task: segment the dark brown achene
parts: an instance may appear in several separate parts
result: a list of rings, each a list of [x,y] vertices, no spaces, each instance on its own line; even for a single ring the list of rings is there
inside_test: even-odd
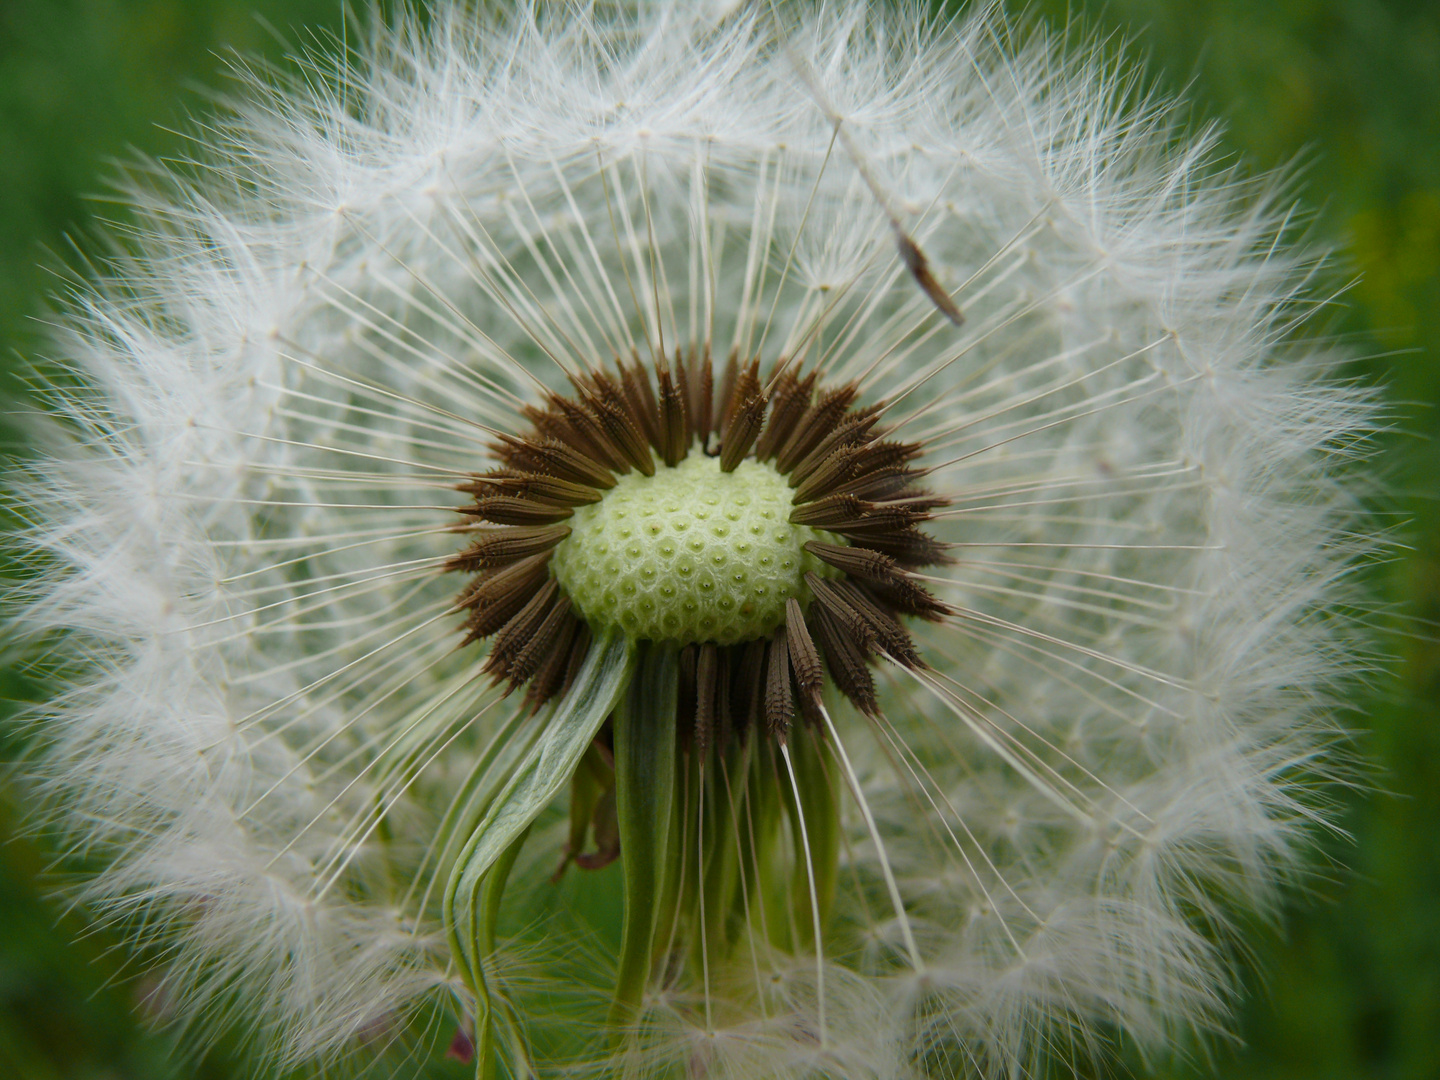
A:
[[[742,364],[732,356],[717,384],[709,355],[678,355],[655,364],[619,363],[616,370],[575,377],[571,396],[550,393],[543,406],[523,410],[533,429],[525,436],[500,438],[492,448],[501,465],[459,486],[475,500],[463,509],[473,541],[447,563],[448,570],[475,575],[455,602],[466,615],[466,642],[492,638],[483,670],[515,689],[525,685],[528,705],[537,709],[567,688],[598,632],[552,573],[551,555],[573,532],[567,522],[578,508],[600,503],[619,478],[633,472],[649,478],[695,454],[717,459],[720,471],[732,474],[745,459],[770,465],[790,487],[789,523],[822,532],[802,546],[815,561],[794,594],[783,597],[782,626],[742,641],[723,643],[680,634],[681,716],[689,746],[699,753],[760,728],[783,739],[795,713],[815,714],[827,674],[838,690],[866,713],[877,709],[870,662],[881,655],[913,669],[923,663],[902,620],[907,615],[936,620],[949,610],[911,572],[946,560],[944,546],[920,528],[947,499],[918,490],[920,444],[891,441],[880,421],[882,407],[860,405],[854,384],[824,387],[815,371],[803,373],[784,364],[763,379],[758,359]]]

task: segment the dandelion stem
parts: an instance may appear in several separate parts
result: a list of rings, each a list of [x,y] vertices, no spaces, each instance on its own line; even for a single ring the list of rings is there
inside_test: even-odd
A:
[[[679,671],[676,649],[663,645],[649,648],[640,661],[630,689],[613,716],[616,800],[624,878],[625,907],[616,989],[610,1013],[611,1026],[622,1027],[633,1021],[652,969],[659,901],[665,892],[671,851],[669,836],[676,782],[676,716]]]

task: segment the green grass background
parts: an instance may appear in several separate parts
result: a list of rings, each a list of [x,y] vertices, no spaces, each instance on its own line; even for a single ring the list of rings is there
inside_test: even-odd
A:
[[[1393,671],[1355,704],[1360,749],[1374,764],[1375,794],[1351,798],[1343,821],[1353,840],[1329,845],[1337,871],[1291,903],[1282,931],[1260,931],[1237,1043],[1213,1047],[1209,1061],[1171,1062],[1165,1075],[1268,1080],[1421,1080],[1440,1077],[1440,622],[1440,210],[1440,0],[1041,0],[1037,12],[1058,25],[1070,20],[1130,42],[1164,88],[1189,92],[1197,119],[1217,117],[1227,123],[1227,147],[1261,169],[1299,163],[1316,234],[1338,251],[1338,279],[1355,281],[1341,299],[1336,322],[1358,356],[1353,374],[1386,384],[1400,421],[1382,448],[1405,548],[1375,575],[1382,598],[1418,621],[1383,639]],[[94,223],[123,212],[100,198],[117,159],[180,152],[186,114],[205,108],[206,93],[225,86],[224,57],[229,49],[279,58],[307,39],[306,27],[339,28],[339,0],[0,0],[0,367],[38,347],[36,316],[57,280],[44,272],[71,243],[95,251]],[[43,856],[18,832],[24,810],[0,795],[0,1079],[135,1080],[241,1075],[222,1046],[202,1061],[176,1059],[168,1036],[151,1032],[136,1019],[141,988],[124,978],[112,940],[45,901]],[[19,671],[0,665],[0,712],[45,691]],[[0,741],[0,760],[14,756],[15,744]],[[0,416],[0,438],[14,441]]]

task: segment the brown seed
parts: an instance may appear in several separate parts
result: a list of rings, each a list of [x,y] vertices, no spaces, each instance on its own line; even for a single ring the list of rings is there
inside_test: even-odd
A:
[[[750,451],[763,426],[766,404],[765,399],[757,394],[739,406],[722,436],[720,463],[722,471],[733,472]]]
[[[912,527],[891,532],[865,533],[855,538],[858,545],[878,551],[889,556],[902,566],[915,567],[944,564],[951,561],[945,545],[917,529]],[[833,530],[847,536],[848,530],[840,528]]]
[[[584,408],[557,394],[551,394],[542,408],[528,406],[521,409],[521,413],[532,423],[537,434],[568,445],[588,457],[603,460],[596,442],[586,433],[584,426],[577,426],[573,419],[577,416],[584,417]]]
[[[861,613],[855,610],[834,584],[811,572],[806,574],[806,580],[817,602],[834,616],[841,624],[845,631],[857,640],[863,653],[868,655],[878,642],[878,635]]]
[[[771,397],[769,421],[757,441],[756,450],[757,460],[766,461],[774,456],[778,448],[786,442],[794,432],[796,425],[808,410],[818,373],[813,371],[801,379],[788,368],[776,379]]]
[[[753,359],[742,368],[738,363],[737,355],[732,352],[727,368],[721,399],[724,403],[720,425],[722,437],[730,426],[739,407],[754,397],[764,397],[759,378],[759,359]]]
[[[880,553],[863,548],[832,544],[821,541],[809,541],[804,546],[805,550],[847,574],[873,580],[885,580],[898,573],[894,560]]]
[[[659,420],[660,444],[658,448],[665,463],[672,467],[685,457],[689,448],[689,436],[688,419],[684,393],[676,383],[668,367],[661,367],[658,372],[659,398]]]
[[[897,244],[901,258],[922,290],[935,306],[957,327],[964,323],[963,314],[948,293],[934,277],[929,268],[927,259],[923,252],[912,239],[897,227],[895,232]]]
[[[860,498],[872,501],[882,501],[908,494],[918,494],[910,487],[924,472],[900,468],[874,471],[861,476],[853,475],[841,485],[845,491]],[[936,506],[944,504],[946,500],[938,500]]]
[[[845,546],[816,541],[806,542],[805,549],[850,576],[865,581],[879,600],[899,611],[932,619],[948,613],[950,609],[900,568],[891,556],[862,546]]]
[[[779,627],[771,638],[767,650],[764,707],[767,730],[771,735],[783,740],[790,727],[795,712],[791,689],[792,683],[788,653],[788,633],[786,627]]]
[[[838,450],[852,448],[858,452],[871,441],[869,432],[879,418],[873,412],[845,417],[801,460],[797,463],[790,473],[791,487],[797,487]]]
[[[548,574],[548,552],[521,561],[479,578],[469,586],[457,601],[457,607],[469,609],[471,613],[466,623],[467,634],[465,644],[487,637],[501,629],[529,600],[544,583]]]
[[[854,383],[825,391],[797,422],[793,433],[776,455],[777,467],[783,472],[788,473],[829,435],[859,395],[858,388]]]
[[[547,525],[549,526],[501,528],[485,533],[464,551],[448,560],[444,568],[453,571],[471,572],[500,566],[550,550],[571,533],[570,527],[565,525]]]
[[[799,504],[815,501],[828,495],[849,491],[851,478],[857,461],[864,453],[864,446],[848,446],[835,449],[807,476],[795,486],[794,503]]]
[[[713,425],[714,403],[714,377],[712,356],[708,344],[703,349],[696,371],[691,380],[692,401],[690,413],[693,419],[695,437],[699,440],[702,451],[707,447]]]
[[[878,601],[900,614],[916,616],[931,621],[942,621],[944,617],[956,614],[956,610],[911,578],[904,576],[892,582],[867,582],[860,586]]]
[[[473,505],[465,510],[467,514],[496,524],[520,526],[533,526],[553,523],[572,516],[572,508],[546,503],[536,502],[512,496],[489,496],[477,499]]]
[[[737,348],[732,347],[724,367],[716,383],[715,399],[720,408],[720,415],[717,421],[717,429],[722,436],[729,423],[734,406],[735,389],[741,373]]]
[[[545,656],[538,671],[530,682],[525,699],[526,705],[533,713],[558,692],[564,680],[570,661],[572,645],[583,624],[575,617],[572,610],[570,618],[557,637],[553,647]]]
[[[521,415],[530,421],[536,432],[543,437],[573,445],[579,441],[579,437],[562,413],[550,407],[543,408],[530,405],[520,408]]]
[[[550,475],[578,484],[607,489],[615,485],[614,475],[605,466],[563,442],[548,438],[522,440],[507,436],[495,449],[498,456],[513,469]]]
[[[563,506],[574,506],[599,502],[602,496],[595,488],[554,477],[536,473],[524,473],[511,470],[497,470],[457,486],[459,490],[478,497],[506,495]]]
[[[696,426],[695,419],[694,371],[683,355],[681,349],[677,346],[674,353],[673,370],[676,388],[683,403],[687,423],[686,436],[686,447],[693,440]]]
[[[835,584],[834,588],[839,597],[867,623],[879,647],[896,661],[912,669],[924,666],[911,636],[885,604],[856,583],[843,581]]]
[[[575,620],[570,600],[562,593],[553,602],[544,620],[534,631],[529,640],[514,655],[505,673],[515,687],[531,679],[554,649],[555,645],[569,634],[571,625]]]
[[[786,604],[786,626],[790,665],[801,699],[818,705],[823,685],[823,669],[819,654],[809,633],[804,616],[796,599],[790,597]]]
[[[790,523],[826,529],[833,529],[861,521],[872,508],[872,504],[844,493],[827,496],[823,499],[795,507],[789,518]]]
[[[570,651],[562,682],[556,693],[563,698],[573,685],[585,661],[592,643],[592,635],[587,623],[581,621],[577,632],[571,644]]]
[[[865,453],[857,460],[854,475],[857,480],[878,470],[904,467],[922,453],[923,447],[915,443],[901,443],[890,440],[880,439],[866,444]]]
[[[657,450],[661,447],[658,406],[648,374],[638,362],[632,365],[623,365],[618,361],[625,397],[630,408],[651,446]]]
[[[627,463],[634,466],[645,476],[653,476],[655,470],[650,448],[641,431],[632,418],[628,407],[618,391],[612,391],[613,395],[607,394],[593,396],[588,402],[611,445],[615,446]]]
[[[825,526],[848,537],[862,538],[866,536],[896,532],[908,529],[931,516],[922,502],[912,506],[894,502],[878,504],[856,499],[853,503],[865,508],[859,516],[848,520],[835,520],[832,524]]]
[[[615,443],[587,402],[583,403],[558,395],[553,395],[551,399],[552,410],[560,412],[575,435],[570,439],[562,439],[613,471],[623,473],[629,471],[630,465],[621,449]]]
[[[830,675],[837,689],[868,715],[877,715],[878,707],[874,685],[862,648],[827,608],[819,604],[811,607],[810,622],[823,652]]]
[[[497,634],[481,670],[500,679],[508,674],[512,659],[527,645],[544,622],[560,596],[558,584],[554,578],[549,578],[529,599],[519,611],[506,622]]]

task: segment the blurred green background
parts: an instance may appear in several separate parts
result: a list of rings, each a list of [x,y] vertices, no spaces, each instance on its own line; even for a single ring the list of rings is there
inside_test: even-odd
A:
[[[1171,1062],[1164,1075],[1290,1080],[1419,1080],[1440,1077],[1440,572],[1440,62],[1440,0],[1043,0],[1033,8],[1057,26],[1072,21],[1131,42],[1164,88],[1189,92],[1197,119],[1220,117],[1228,127],[1227,147],[1259,168],[1299,164],[1316,237],[1337,251],[1336,280],[1356,282],[1340,299],[1335,326],[1358,356],[1354,376],[1386,385],[1399,420],[1382,447],[1405,548],[1374,575],[1381,599],[1414,621],[1381,637],[1392,671],[1355,703],[1360,750],[1373,762],[1375,794],[1350,799],[1344,822],[1353,839],[1329,845],[1335,870],[1291,903],[1282,931],[1260,930],[1237,1042],[1212,1048],[1209,1060]],[[42,267],[57,265],[71,243],[95,251],[94,223],[124,213],[103,197],[116,160],[183,152],[185,119],[226,85],[225,59],[231,50],[281,59],[317,29],[339,30],[341,0],[0,0],[0,368],[37,349],[44,296],[58,284]],[[43,900],[43,856],[18,832],[22,809],[0,797],[0,1079],[117,1080],[240,1076],[222,1047],[202,1061],[177,1059],[167,1038],[138,1021],[144,987],[126,979],[113,941]],[[20,671],[0,669],[0,712],[43,691]],[[14,756],[15,746],[0,741],[0,761]],[[0,439],[15,439],[0,416]]]

